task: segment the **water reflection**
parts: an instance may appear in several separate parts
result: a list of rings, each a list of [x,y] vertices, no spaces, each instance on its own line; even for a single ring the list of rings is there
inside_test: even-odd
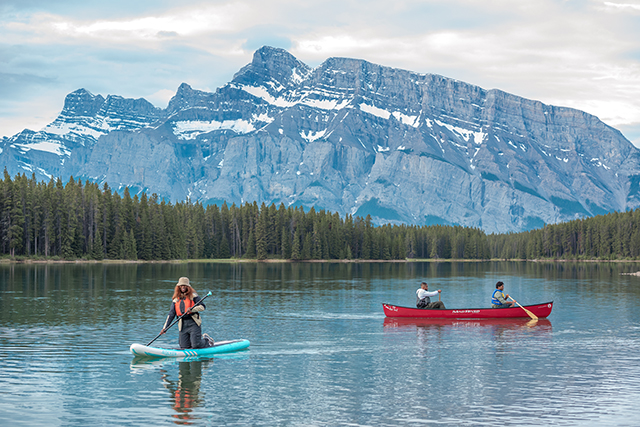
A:
[[[178,364],[182,362],[212,361],[214,359],[223,359],[246,360],[249,358],[249,351],[239,351],[234,353],[222,354],[218,354],[206,356],[195,356],[173,357],[154,358],[146,356],[135,356],[130,364],[131,370],[144,369],[156,369]]]
[[[518,319],[437,319],[385,318],[383,327],[386,333],[402,333],[415,330],[417,343],[423,356],[430,356],[433,352],[459,345],[467,349],[471,353],[478,354],[479,347],[483,347],[482,351],[487,350],[486,344],[492,342],[493,355],[499,358],[514,351],[514,345],[519,342],[529,341],[531,339],[550,338],[552,330],[551,320],[545,319],[534,320],[522,318]],[[536,345],[540,345],[539,341]]]
[[[141,357],[136,357],[131,364],[132,370],[143,369],[158,369],[162,386],[169,391],[169,400],[172,411],[171,417],[174,424],[185,425],[194,424],[199,418],[196,414],[196,408],[204,406],[204,393],[201,389],[203,371],[211,367],[214,358],[203,359],[186,357],[182,358],[173,358],[153,359]],[[178,369],[177,375],[174,368],[177,363]]]
[[[0,383],[4,393],[0,399],[0,418],[5,423],[35,426],[136,425],[387,425],[629,425],[640,416],[637,403],[640,395],[640,278],[620,274],[640,270],[640,264],[610,263],[429,263],[298,263],[294,264],[256,263],[205,263],[0,265]],[[134,359],[127,349],[132,342],[148,342],[165,319],[171,290],[179,276],[189,276],[200,291],[212,290],[216,298],[205,313],[207,329],[221,339],[246,338],[257,344],[250,353],[217,356],[212,359]],[[380,304],[383,300],[409,306],[415,303],[415,288],[422,279],[430,280],[444,289],[443,300],[449,308],[487,306],[496,281],[503,279],[521,304],[557,300],[551,319],[530,323],[528,319],[455,320],[437,319],[384,319]],[[178,342],[176,329],[163,339],[171,346]]]
[[[176,424],[192,424],[198,418],[194,416],[193,412],[196,407],[202,406],[204,399],[200,389],[202,378],[202,370],[207,368],[212,361],[211,359],[201,361],[179,362],[179,371],[177,380],[173,378],[171,373],[167,370],[162,369],[162,381],[165,388],[170,392],[172,404],[172,409],[176,412],[172,416]]]
[[[269,281],[271,285],[282,284],[289,288],[304,287],[310,279],[321,278],[325,281],[331,279],[357,278],[365,282],[372,280],[405,279],[415,282],[425,279],[448,277],[481,277],[494,274],[521,277],[541,277],[545,279],[564,279],[579,280],[608,279],[624,274],[638,272],[638,263],[550,262],[417,262],[395,263],[221,263],[101,264],[0,264],[0,292],[14,292],[26,297],[40,297],[52,292],[68,290],[81,291],[91,297],[102,296],[108,291],[108,283],[118,283],[121,290],[148,291],[157,289],[159,283],[166,283],[168,289],[176,278],[183,275],[196,278],[202,288],[207,277],[206,286],[232,285],[241,289],[248,284],[254,284]]]
[[[534,320],[527,318],[489,319],[432,319],[410,318],[390,318],[386,317],[383,324],[385,328],[422,327],[444,327],[442,326],[465,328],[487,328],[513,330],[525,328],[540,328],[541,331],[551,332],[551,323],[549,319],[542,319]]]
[[[133,373],[142,370],[157,370],[160,375],[159,379],[163,388],[169,391],[169,403],[172,411],[171,416],[173,423],[180,425],[200,424],[202,412],[197,409],[205,407],[205,391],[201,389],[203,373],[213,366],[215,359],[224,359],[245,360],[249,358],[248,352],[240,352],[236,353],[216,355],[207,357],[192,357],[188,356],[177,358],[153,358],[136,356],[129,365]],[[176,364],[178,368],[176,373]]]

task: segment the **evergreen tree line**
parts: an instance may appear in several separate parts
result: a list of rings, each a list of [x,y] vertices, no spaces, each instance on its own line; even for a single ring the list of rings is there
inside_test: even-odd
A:
[[[493,258],[509,259],[597,259],[604,260],[627,259],[640,259],[640,209],[621,212],[613,212],[608,214],[551,225],[547,225],[542,228],[520,233],[494,234],[488,236],[491,254]]]
[[[638,211],[619,213],[549,226],[531,232],[487,235],[480,229],[456,226],[373,225],[370,216],[363,218],[311,209],[306,212],[301,208],[249,203],[242,205],[204,205],[188,201],[172,204],[156,195],[130,195],[128,187],[120,194],[108,186],[75,180],[72,176],[65,185],[59,178],[44,182],[20,173],[12,179],[5,169],[4,179],[0,181],[0,255],[13,257],[75,259],[169,260],[174,259],[223,259],[227,258],[313,260],[330,259],[397,260],[409,258],[453,259],[612,258],[640,258],[640,215]]]

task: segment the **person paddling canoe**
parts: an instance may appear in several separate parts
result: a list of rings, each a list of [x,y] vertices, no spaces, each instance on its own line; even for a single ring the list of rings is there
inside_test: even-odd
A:
[[[178,321],[179,337],[179,344],[181,349],[211,347],[214,343],[213,339],[206,334],[202,334],[201,329],[202,320],[199,313],[205,310],[205,304],[197,304],[202,300],[191,285],[187,277],[181,277],[175,287],[169,314],[167,318],[160,334],[164,334],[175,317],[186,315]]]
[[[416,307],[423,309],[445,309],[445,306],[443,302],[439,300],[440,301],[430,302],[430,297],[438,296],[441,292],[440,288],[438,291],[428,292],[428,284],[422,281],[421,286],[416,292],[417,298],[417,302]]]
[[[504,284],[501,280],[496,283],[496,290],[493,292],[491,301],[492,303],[492,308],[507,308],[512,307],[515,303],[515,301],[507,301],[509,294],[504,294]]]

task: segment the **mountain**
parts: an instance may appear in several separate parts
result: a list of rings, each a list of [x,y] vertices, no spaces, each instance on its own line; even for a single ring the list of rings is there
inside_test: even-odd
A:
[[[360,216],[371,215],[376,223],[449,224],[478,227],[488,232],[520,231],[568,220],[640,207],[640,152],[620,132],[581,110],[546,105],[497,90],[489,90],[438,75],[416,73],[346,58],[330,58],[313,70],[283,49],[264,47],[255,52],[252,62],[238,71],[231,81],[213,93],[198,91],[183,82],[165,109],[158,109],[145,100],[95,95],[81,89],[68,95],[59,118],[39,132],[27,130],[0,141],[0,163],[11,173],[35,173],[38,178],[69,177],[107,183],[117,189],[128,185],[133,192],[156,193],[175,202],[188,198],[208,204],[260,202],[311,207]]]

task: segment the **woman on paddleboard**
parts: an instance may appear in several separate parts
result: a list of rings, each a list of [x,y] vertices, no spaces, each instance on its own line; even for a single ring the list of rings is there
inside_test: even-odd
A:
[[[165,334],[166,330],[176,316],[179,317],[185,315],[178,321],[179,337],[179,344],[181,349],[211,347],[214,343],[213,339],[206,334],[202,334],[201,329],[202,320],[199,313],[206,308],[204,304],[198,304],[201,299],[191,285],[187,277],[181,277],[175,287],[169,314],[162,329],[161,334]]]

